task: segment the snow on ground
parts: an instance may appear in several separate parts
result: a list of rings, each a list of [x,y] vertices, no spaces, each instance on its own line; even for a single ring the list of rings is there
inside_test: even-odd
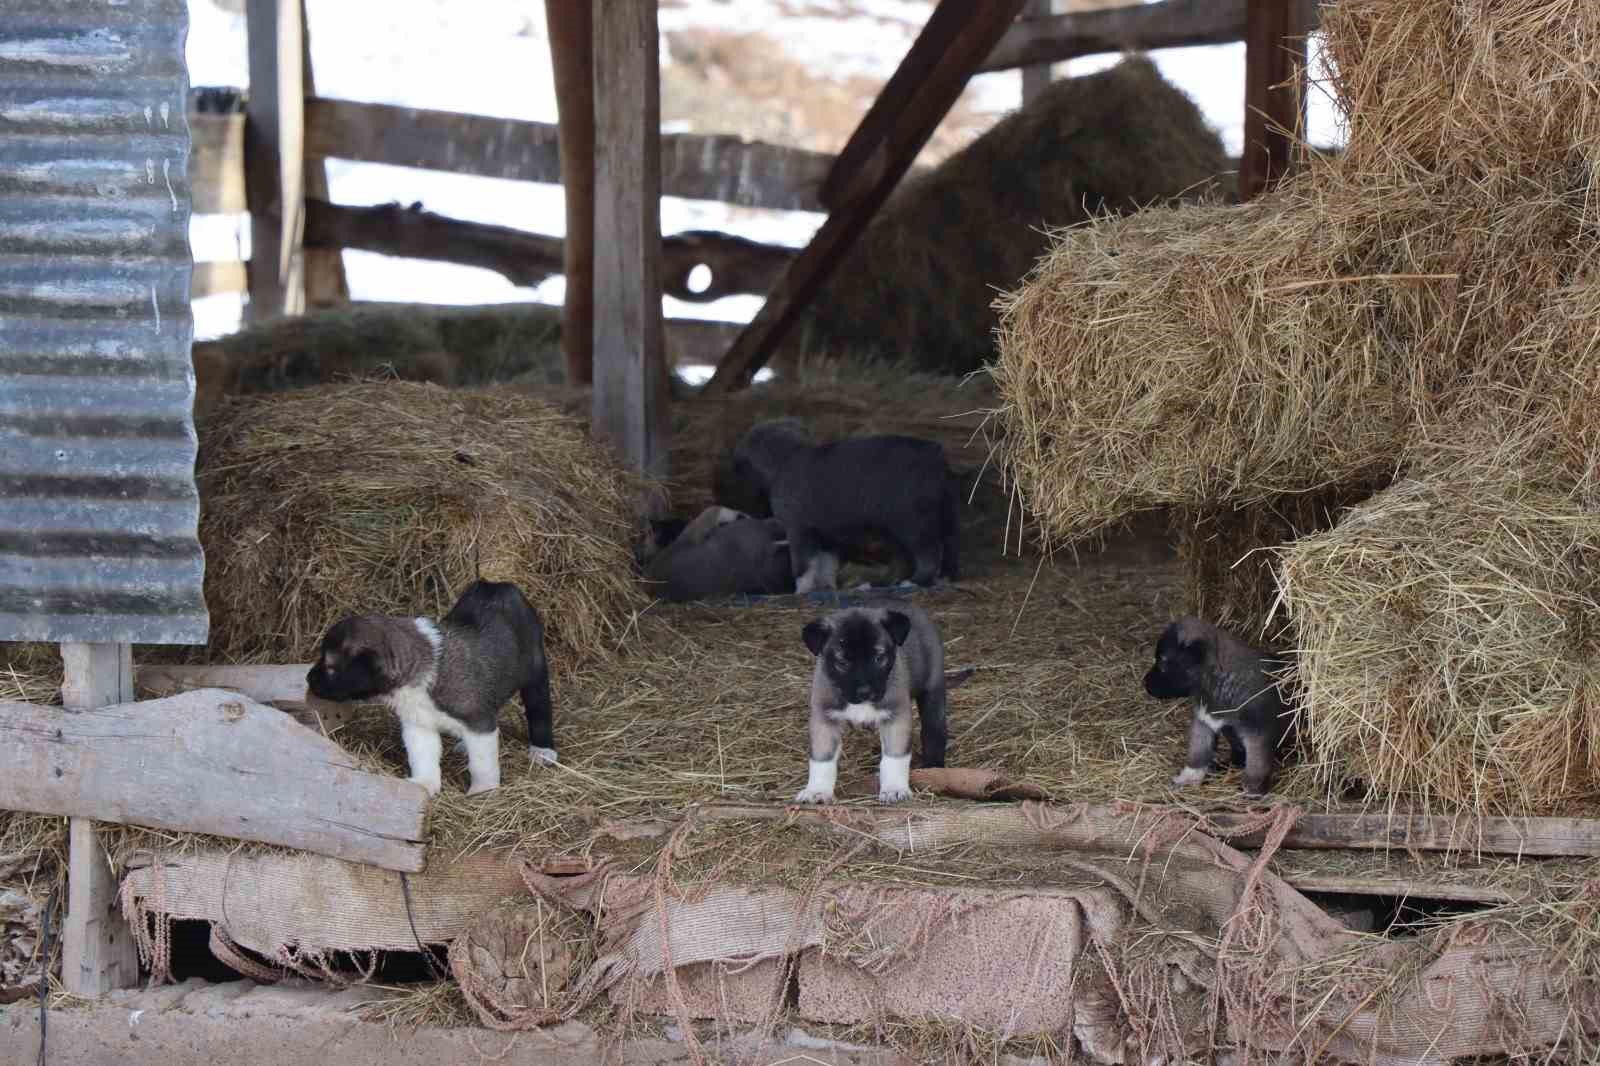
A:
[[[328,97],[547,122],[557,119],[543,0],[307,0],[316,91]],[[707,0],[679,0],[659,8],[661,34],[691,29],[743,32],[760,28],[810,69],[887,79],[934,7],[927,0]],[[561,235],[564,222],[560,187],[377,165],[329,161],[330,194],[335,202],[356,205],[417,201],[446,216]],[[565,284],[558,276],[535,288],[519,288],[489,270],[346,251],[343,256],[354,299],[472,304],[532,300],[560,302]],[[1234,155],[1242,144],[1244,48],[1238,45],[1163,50],[1153,55],[1164,76],[1195,99]],[[666,197],[661,204],[662,230],[717,229],[771,243],[802,247],[822,221],[820,214],[745,209]],[[244,18],[221,9],[211,0],[191,0],[188,57],[192,85],[244,85],[248,82]],[[196,261],[234,260],[248,255],[248,224],[241,218],[195,216],[190,236]],[[1020,74],[1011,70],[973,78],[967,97],[973,109],[998,115],[1019,105]],[[762,302],[758,296],[735,296],[703,305],[664,299],[668,316],[747,321]],[[209,338],[237,329],[243,301],[234,294],[195,301],[196,336]],[[1341,142],[1330,102],[1313,94],[1308,121],[1313,144]],[[1115,55],[1057,65],[1057,76],[1086,73],[1114,64]],[[671,64],[670,47],[662,39],[662,63]]]

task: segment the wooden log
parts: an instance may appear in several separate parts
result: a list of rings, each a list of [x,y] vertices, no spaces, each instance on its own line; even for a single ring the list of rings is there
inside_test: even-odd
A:
[[[138,667],[135,672],[135,691],[140,699],[157,699],[203,689],[221,689],[236,692],[254,701],[288,713],[306,725],[326,732],[359,716],[357,705],[322,700],[308,692],[305,676],[311,664],[290,665],[226,666],[154,665]]]
[[[242,114],[190,113],[188,119],[191,136],[191,148],[189,168],[195,214],[237,214],[247,211],[244,170],[244,141],[245,119]]]
[[[905,103],[896,109],[874,103],[829,175],[825,201],[838,206],[771,292],[767,301],[722,361],[701,395],[710,398],[747,386],[807,305],[843,259],[961,93],[973,73],[1011,23],[1024,0],[995,0],[974,10],[962,0],[943,0],[884,91]],[[911,72],[928,71],[910,90]]]
[[[592,4],[573,0],[546,0],[545,5],[559,122],[558,141],[566,223],[563,251],[565,284],[562,337],[562,346],[568,381],[577,384],[591,383],[593,371],[594,322],[595,126]]]
[[[245,156],[247,202],[251,216],[250,304],[246,309],[246,321],[258,321],[278,314],[300,314],[304,307],[303,263],[298,253],[304,194],[304,101],[302,29],[300,0],[247,0],[247,24],[250,91],[246,101]]]
[[[985,72],[1011,69],[1108,53],[1231,43],[1243,40],[1247,30],[1247,0],[1166,0],[1158,2],[1020,20],[1008,30],[980,67]],[[1297,24],[1309,31],[1317,26],[1316,0],[1295,0]]]
[[[666,477],[670,425],[668,376],[663,354],[660,259],[659,191],[661,187],[659,120],[659,42],[654,2],[601,3],[594,6],[594,54],[604,60],[595,69],[595,301],[607,311],[596,319],[591,433],[609,442],[634,470],[656,478]]]
[[[160,700],[115,705],[66,715],[26,703],[0,702],[0,809],[80,817],[273,844],[407,872],[422,870],[426,790],[409,780],[365,772],[348,752],[276,710],[230,691],[200,690]]]
[[[1021,102],[1023,107],[1027,106],[1047,88],[1052,78],[1051,63],[1047,61],[1026,66],[1021,69]],[[1031,19],[1047,17],[1053,13],[1053,0],[1026,0],[1021,16],[1020,25]],[[1006,32],[1008,36],[1018,27],[1014,27]]]
[[[450,262],[495,270],[517,286],[534,286],[565,269],[564,242],[559,238],[506,227],[460,221],[423,210],[420,203],[404,207],[397,203],[367,207],[345,207],[307,199],[305,241],[307,249],[353,248],[403,257]],[[660,252],[663,292],[687,301],[707,302],[733,293],[765,293],[797,253],[792,249],[772,246],[717,232],[695,231],[663,239]],[[698,291],[690,287],[690,272],[703,264],[712,271],[708,287]],[[563,334],[571,311],[563,318]]]
[[[1295,136],[1303,129],[1304,74],[1306,66],[1306,30],[1298,20],[1294,0],[1247,0],[1245,117],[1239,188],[1241,202],[1248,201],[1273,185],[1290,171]]]
[[[62,980],[69,994],[95,999],[114,989],[134,987],[140,978],[135,940],[117,908],[117,885],[111,865],[98,838],[93,821],[75,816],[69,823],[68,902],[62,938]],[[107,705],[123,704],[132,698],[133,673],[130,644],[62,644],[63,669],[62,698],[66,713],[34,708],[45,731],[74,729],[80,716]],[[20,809],[4,802],[0,800],[0,809]],[[0,789],[4,788],[7,775],[0,771]],[[13,752],[0,753],[0,764]]]
[[[303,249],[305,304],[306,308],[323,308],[340,306],[350,303],[350,294],[340,249],[307,249]],[[326,160],[306,157],[304,161],[305,198],[326,201],[330,199]],[[301,25],[301,47],[304,96],[313,96],[316,92],[304,0],[299,0]],[[303,124],[304,102],[302,97],[299,110]]]
[[[237,261],[224,262],[198,262],[194,264],[191,285],[191,299],[199,299],[213,295],[246,292],[248,285],[247,264]]]
[[[557,127],[551,124],[329,99],[307,100],[307,155],[547,183],[561,182]],[[831,155],[751,141],[728,135],[671,134],[660,137],[660,190],[662,195],[724,202],[741,206],[810,211],[824,210],[816,195],[834,159]]]

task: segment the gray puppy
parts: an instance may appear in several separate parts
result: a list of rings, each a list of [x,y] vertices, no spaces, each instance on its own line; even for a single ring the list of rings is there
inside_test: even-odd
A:
[[[497,788],[500,782],[498,715],[502,707],[514,694],[520,694],[526,715],[533,764],[555,764],[550,687],[541,618],[514,584],[477,581],[468,587],[448,614],[437,624],[425,617],[357,616],[340,620],[324,635],[318,660],[308,672],[307,683],[314,696],[335,701],[379,701],[388,706],[400,720],[412,778],[435,796],[441,790],[442,735],[460,738],[468,760],[471,795]]]
[[[644,576],[659,597],[673,603],[746,594],[779,594],[792,591],[788,546],[781,523],[774,520],[758,520],[728,508],[713,506],[703,511],[645,565]]]
[[[1190,615],[1169,624],[1156,643],[1155,662],[1143,680],[1148,694],[1159,699],[1193,698],[1194,703],[1185,768],[1171,781],[1176,788],[1199,783],[1213,767],[1218,734],[1228,738],[1233,766],[1244,769],[1244,792],[1258,796],[1266,793],[1290,719],[1272,673],[1285,663],[1254,648],[1218,627]]]
[[[717,500],[757,515],[772,514],[785,528],[797,593],[834,588],[839,558],[859,558],[886,544],[909,569],[911,581],[930,586],[941,575],[954,582],[959,576],[959,502],[941,443],[911,437],[890,435],[854,437],[817,443],[794,418],[760,422],[750,428],[716,471]]]
[[[880,741],[879,802],[893,803],[909,798],[913,700],[920,714],[924,766],[943,767],[947,740],[943,639],[926,612],[907,602],[847,608],[806,624],[801,636],[816,660],[812,684],[809,726],[810,748],[808,784],[796,797],[796,803],[827,803],[833,800],[843,729],[848,726],[878,729]]]

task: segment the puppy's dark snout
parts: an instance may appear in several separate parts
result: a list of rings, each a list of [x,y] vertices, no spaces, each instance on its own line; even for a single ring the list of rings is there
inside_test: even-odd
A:
[[[871,698],[872,694],[870,685],[863,683],[858,683],[852,687],[851,694],[852,702],[863,702],[867,701]]]

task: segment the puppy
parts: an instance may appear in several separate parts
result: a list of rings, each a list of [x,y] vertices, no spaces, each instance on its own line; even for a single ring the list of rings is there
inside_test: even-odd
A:
[[[477,581],[468,587],[448,614],[437,624],[426,618],[355,616],[338,621],[323,638],[319,659],[308,672],[307,683],[314,696],[335,701],[377,701],[385,704],[399,717],[412,779],[436,796],[441,788],[442,734],[459,738],[468,758],[471,795],[499,787],[499,710],[515,694],[520,694],[526,715],[533,764],[555,764],[550,687],[541,618],[514,584]]]
[[[827,803],[833,800],[843,730],[846,725],[877,728],[880,740],[879,802],[894,803],[909,798],[913,700],[920,714],[924,766],[943,767],[947,740],[946,685],[942,639],[932,620],[916,605],[896,603],[847,608],[806,624],[802,633],[804,643],[816,658],[812,684],[809,725],[810,753],[808,784],[796,797],[796,803]]]
[[[1244,793],[1258,797],[1267,791],[1289,720],[1272,672],[1285,663],[1260,652],[1230,634],[1191,615],[1168,624],[1155,646],[1155,662],[1144,678],[1145,691],[1157,699],[1191,698],[1195,701],[1185,767],[1171,782],[1177,788],[1201,782],[1213,767],[1218,733],[1228,737],[1233,766],[1244,768]]]
[[[853,437],[825,443],[815,442],[797,420],[790,418],[757,423],[745,434],[717,471],[718,502],[741,499],[758,515],[764,507],[785,527],[797,593],[834,588],[839,559],[860,557],[875,540],[892,545],[913,582],[928,587],[941,575],[954,582],[959,576],[958,499],[940,443],[893,435]]]
[[[782,525],[773,519],[757,520],[727,508],[711,506],[685,527],[684,531],[645,566],[645,578],[663,601],[676,602],[719,598],[741,594],[781,594],[792,590],[789,555]]]

